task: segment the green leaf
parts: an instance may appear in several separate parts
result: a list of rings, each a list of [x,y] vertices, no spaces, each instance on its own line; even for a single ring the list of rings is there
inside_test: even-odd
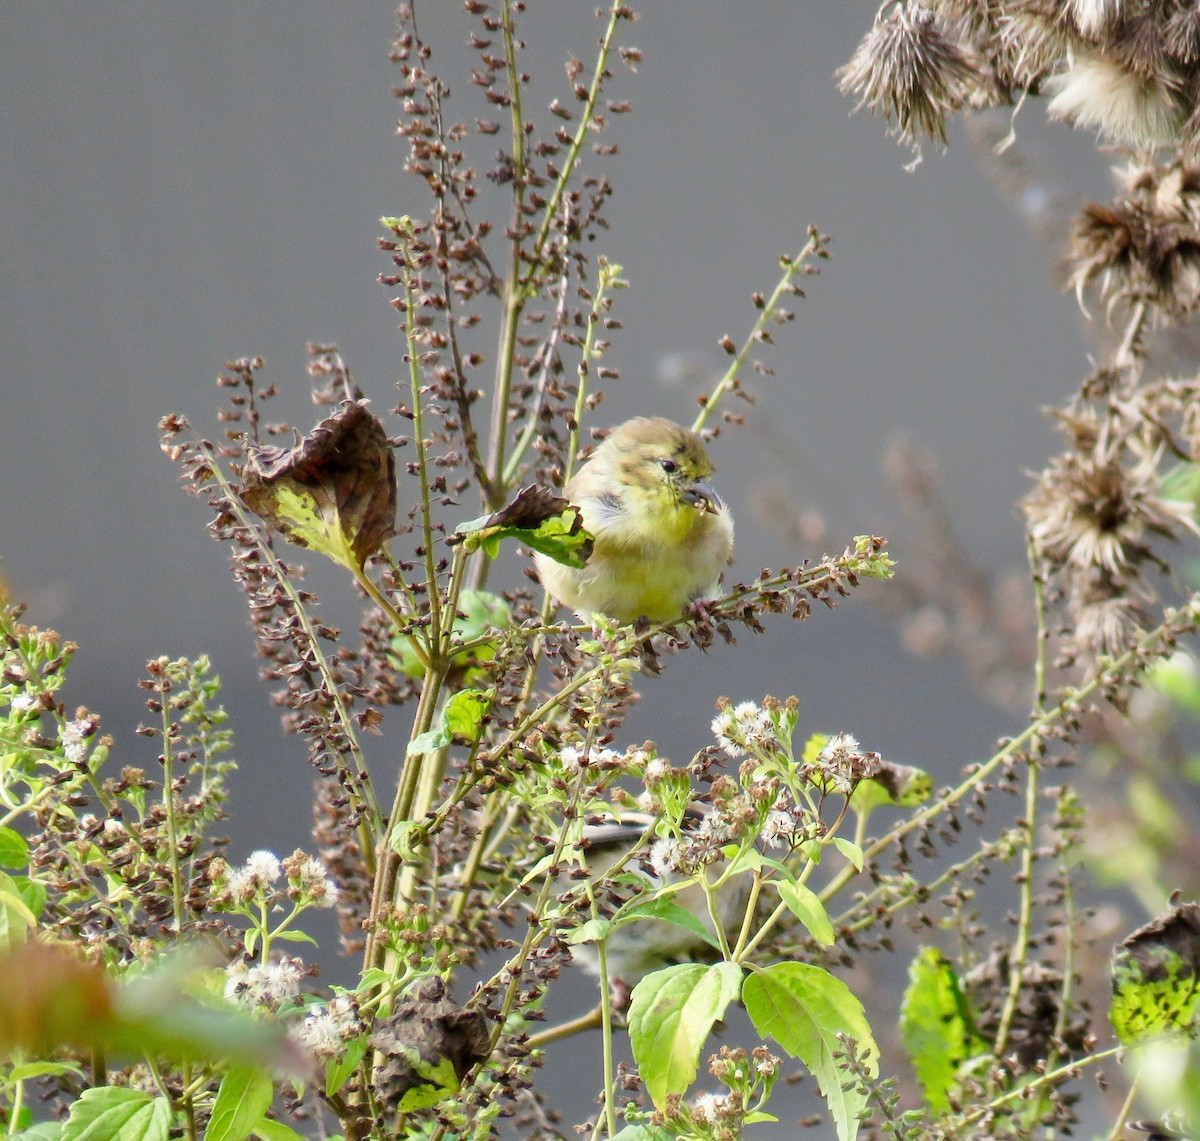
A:
[[[835,836],[830,842],[858,871],[862,872],[865,857],[861,847],[843,837]]]
[[[446,704],[442,716],[442,725],[450,738],[464,740],[471,745],[477,742],[481,739],[483,719],[490,710],[493,699],[492,691],[473,689],[464,689],[454,694]]]
[[[649,919],[669,923],[687,931],[714,948],[720,949],[720,942],[695,913],[668,896],[663,896],[642,901],[621,912],[613,925],[620,926],[638,919]]]
[[[326,1065],[326,1094],[331,1097],[341,1088],[358,1067],[366,1053],[368,1042],[366,1037],[360,1037],[350,1042],[344,1055],[339,1059],[330,1060]]]
[[[407,746],[406,756],[425,755],[434,753],[450,744],[451,740],[443,725],[423,732],[412,739]]]
[[[607,938],[612,932],[615,926],[612,920],[601,918],[594,918],[584,922],[570,932],[567,937],[568,944],[573,945],[584,943],[598,943]]]
[[[18,869],[26,867],[29,861],[29,854],[28,845],[24,837],[13,829],[6,826],[0,826],[0,867]]]
[[[541,488],[531,486],[521,490],[512,502],[496,513],[458,525],[454,537],[463,543],[468,551],[483,549],[489,558],[495,558],[504,539],[513,538],[565,565],[579,569],[585,565],[593,545],[593,537],[582,527],[582,517],[578,509],[565,500]]]
[[[856,1040],[858,1055],[872,1077],[878,1074],[878,1051],[862,1006],[846,984],[818,966],[796,962],[782,962],[751,973],[745,980],[741,997],[758,1034],[774,1039],[788,1054],[801,1060],[814,1075],[836,1124],[839,1141],[852,1141],[858,1133],[859,1115],[867,1103],[854,1078],[835,1055],[844,1049],[838,1037],[839,1033]]]
[[[795,917],[799,919],[814,938],[823,945],[832,945],[836,939],[831,921],[825,908],[818,896],[806,886],[798,883],[782,882],[777,885],[781,899]]]
[[[264,1141],[309,1141],[304,1136],[285,1124],[264,1117],[252,1128],[252,1133]]]
[[[205,1136],[205,1141],[243,1141],[264,1117],[272,1102],[274,1091],[271,1077],[262,1070],[246,1067],[238,1067],[228,1071],[221,1081],[213,1107],[212,1114]]]
[[[1119,1040],[1126,1045],[1164,1034],[1193,1034],[1196,1024],[1197,1004],[1200,999],[1200,904],[1183,903],[1161,914],[1128,937],[1114,950],[1112,968],[1112,992],[1110,1019]]]
[[[490,710],[493,698],[492,690],[466,689],[454,693],[443,709],[437,726],[419,734],[407,746],[407,756],[428,755],[448,746],[458,739],[474,745],[481,737],[483,719]]]
[[[628,1125],[611,1137],[610,1141],[672,1141],[677,1135],[665,1129],[644,1123],[640,1124]]]
[[[47,888],[43,884],[24,875],[15,875],[12,879],[21,898],[33,915],[39,919],[45,908],[48,896]]]
[[[291,929],[285,929],[284,931],[276,932],[271,938],[276,941],[284,941],[310,944],[316,946],[317,942],[313,937],[302,931]]]
[[[18,884],[6,873],[0,871],[0,951],[13,949],[25,943],[31,931],[36,928],[37,919],[22,898]]]
[[[920,950],[909,969],[909,984],[904,994],[900,1016],[902,1038],[930,1109],[937,1115],[950,1110],[949,1094],[958,1089],[958,1072],[964,1061],[985,1051],[988,1046],[975,1031],[969,1005],[953,966],[937,948],[927,947]]]
[[[919,768],[882,761],[879,773],[860,782],[851,796],[850,807],[861,815],[882,806],[913,807],[927,800],[933,791],[933,782],[929,774]]]
[[[687,964],[669,967],[644,976],[632,992],[629,1014],[629,1032],[632,1049],[642,1079],[656,1107],[663,1110],[668,1094],[683,1094],[696,1076],[701,1051],[714,1023],[722,1018],[729,1004],[737,997],[742,977],[742,968],[731,961],[711,965]]]
[[[11,1141],[61,1141],[64,1127],[64,1123],[60,1121],[48,1121],[35,1124],[13,1136]]]
[[[409,1087],[400,1098],[396,1108],[399,1113],[406,1113],[432,1107],[444,1101],[448,1094],[453,1094],[462,1085],[451,1058],[443,1057],[433,1061],[413,1060],[413,1070],[423,1080]]]
[[[491,629],[503,631],[513,626],[512,614],[508,604],[499,596],[486,591],[465,589],[459,595],[453,630],[451,650],[454,646],[476,641]],[[464,676],[469,683],[485,672],[482,667],[495,658],[497,641],[488,641],[471,648],[454,653],[451,659],[452,666],[465,672]],[[400,670],[408,676],[419,678],[424,677],[425,667],[418,658],[408,639],[397,633],[393,638],[392,653],[396,656]]]
[[[794,872],[782,861],[767,856],[753,847],[745,847],[734,857],[729,866],[731,872],[735,874],[742,871],[768,869],[778,874],[784,880],[790,882],[794,881],[796,877]]]
[[[62,1132],[62,1141],[166,1141],[171,1123],[171,1107],[166,1099],[123,1087],[101,1087],[86,1089],[72,1106]]]
[[[45,1076],[70,1074],[80,1077],[84,1076],[82,1071],[76,1064],[57,1062],[39,1061],[19,1064],[12,1067],[7,1073],[6,1078],[8,1082],[23,1081]]]

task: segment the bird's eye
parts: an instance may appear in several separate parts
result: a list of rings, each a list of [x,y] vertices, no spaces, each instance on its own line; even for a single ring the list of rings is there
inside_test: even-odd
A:
[[[660,461],[660,465],[663,471],[668,474],[674,474],[679,470],[677,462],[671,459],[664,459]]]

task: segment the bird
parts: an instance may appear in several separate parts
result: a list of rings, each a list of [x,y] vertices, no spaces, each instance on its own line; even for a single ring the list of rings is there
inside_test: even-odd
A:
[[[646,973],[662,966],[686,962],[711,962],[720,956],[714,944],[715,927],[705,892],[700,885],[692,883],[663,897],[695,918],[688,927],[666,920],[662,912],[618,925],[605,938],[610,985],[618,1008],[624,1007],[629,988]],[[645,837],[655,824],[655,816],[627,810],[619,815],[602,814],[584,826],[580,846],[586,878],[600,880]],[[749,876],[738,875],[723,885],[716,897],[717,917],[732,943],[744,914],[749,893]],[[687,877],[664,869],[661,874],[650,866],[655,861],[652,853],[649,858],[636,860],[623,867],[624,880],[644,879],[646,890],[652,892]],[[599,958],[593,942],[576,942],[571,949],[574,961],[592,976],[599,975]],[[687,847],[687,838],[702,830],[706,813],[690,806],[683,820],[683,838],[676,846],[682,850]],[[578,887],[578,881],[564,874],[555,886],[559,897]],[[724,865],[723,858],[710,864],[710,880]]]
[[[714,469],[699,434],[666,418],[637,417],[617,426],[566,484],[562,495],[581,512],[582,524],[595,540],[592,552],[583,568],[571,568],[542,553],[534,553],[541,584],[556,601],[575,610],[585,621],[596,612],[628,625],[643,617],[657,623],[680,619],[689,605],[715,597],[723,570],[732,559],[734,530],[732,515],[708,480]]]

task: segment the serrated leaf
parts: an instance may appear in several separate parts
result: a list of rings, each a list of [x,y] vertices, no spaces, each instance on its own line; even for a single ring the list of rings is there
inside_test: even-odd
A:
[[[735,963],[722,962],[711,965],[687,964],[669,967],[644,976],[634,988],[629,1009],[629,1032],[632,1049],[642,1079],[656,1107],[662,1110],[669,1094],[685,1092],[696,1076],[701,1051],[714,1023],[722,1018],[741,987],[742,969]]]
[[[695,913],[668,896],[664,896],[637,903],[619,915],[613,926],[620,926],[638,919],[648,919],[669,923],[687,931],[714,948],[720,949],[720,942]]]
[[[949,1094],[957,1090],[959,1070],[964,1061],[986,1050],[987,1045],[975,1031],[967,999],[952,965],[937,948],[925,947],[917,954],[909,968],[909,983],[903,998],[900,1016],[901,1035],[930,1109],[937,1115],[950,1110]]]
[[[856,1040],[858,1056],[872,1077],[878,1074],[878,1051],[861,1003],[843,982],[817,965],[784,961],[749,974],[742,989],[742,1000],[758,1034],[774,1039],[789,1055],[800,1059],[813,1074],[833,1116],[840,1141],[853,1141],[858,1132],[859,1115],[867,1103],[854,1077],[835,1055],[844,1049],[837,1035],[843,1034]]]
[[[790,912],[801,921],[812,936],[823,945],[832,945],[836,939],[832,923],[824,906],[818,896],[806,886],[798,883],[781,882],[777,886],[781,899],[787,906]]]
[[[27,842],[23,836],[10,827],[0,825],[0,868],[20,869],[27,867],[29,860],[29,852]]]
[[[213,1107],[210,1121],[205,1134],[205,1141],[243,1141],[263,1118],[273,1099],[274,1089],[270,1076],[262,1070],[246,1067],[238,1067],[228,1071],[222,1078]]]
[[[85,1090],[72,1106],[62,1132],[62,1141],[167,1141],[171,1122],[171,1107],[166,1099],[123,1087],[100,1087]]]

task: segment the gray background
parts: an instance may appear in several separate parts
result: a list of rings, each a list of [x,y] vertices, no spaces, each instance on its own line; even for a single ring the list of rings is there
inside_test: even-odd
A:
[[[118,737],[119,763],[151,761],[132,731],[142,711],[135,684],[148,657],[210,652],[223,676],[239,742],[234,853],[265,845],[284,851],[306,842],[309,777],[301,745],[280,735],[225,553],[205,535],[205,508],[183,494],[157,445],[157,418],[176,409],[211,434],[221,361],[260,352],[285,393],[273,416],[313,423],[303,368],[305,340],[336,341],[376,408],[389,408],[403,365],[395,315],[375,277],[391,267],[376,247],[379,216],[425,212],[424,191],[402,175],[389,2],[158,3],[94,1],[0,4],[0,368],[0,573],[37,620],[81,642],[68,702],[87,702]],[[613,94],[635,103],[610,134],[622,153],[606,165],[618,188],[598,252],[623,265],[632,287],[616,303],[623,324],[610,358],[624,373],[599,413],[609,423],[639,412],[691,418],[691,396],[661,380],[680,358],[719,371],[723,333],[740,342],[754,318],[748,294],[774,285],[777,254],[798,248],[810,221],[832,236],[832,257],[770,357],[776,377],[750,382],[760,397],[744,428],[714,445],[719,481],[740,523],[736,576],[843,547],[855,533],[882,532],[903,550],[877,461],[886,439],[903,429],[932,447],[945,472],[956,523],[981,563],[1002,570],[1024,559],[1015,503],[1055,442],[1040,405],[1060,403],[1086,369],[1090,339],[1075,305],[1049,280],[1053,254],[991,185],[960,128],[913,173],[879,121],[852,112],[832,78],[874,16],[875,3],[651,3],[621,38],[645,53],[637,76],[618,66]],[[683,757],[705,742],[713,697],[797,693],[804,702],[803,730],[848,730],[895,761],[925,765],[944,780],[1015,725],[968,691],[955,662],[912,665],[887,619],[860,597],[835,611],[681,661],[647,684],[628,739],[651,736]],[[587,60],[598,33],[590,0],[534,4],[524,25],[539,101],[565,94],[561,61],[569,51]],[[1091,139],[1042,122],[1035,104],[1019,123],[1021,142],[1046,158],[1072,191],[1106,196],[1109,182]],[[490,116],[468,83],[467,20],[456,2],[422,3],[422,26],[466,116]],[[757,517],[755,488],[782,488],[795,509],[823,512],[829,536],[800,550]],[[321,567],[312,578],[336,617],[352,621],[356,606],[343,579]]]

